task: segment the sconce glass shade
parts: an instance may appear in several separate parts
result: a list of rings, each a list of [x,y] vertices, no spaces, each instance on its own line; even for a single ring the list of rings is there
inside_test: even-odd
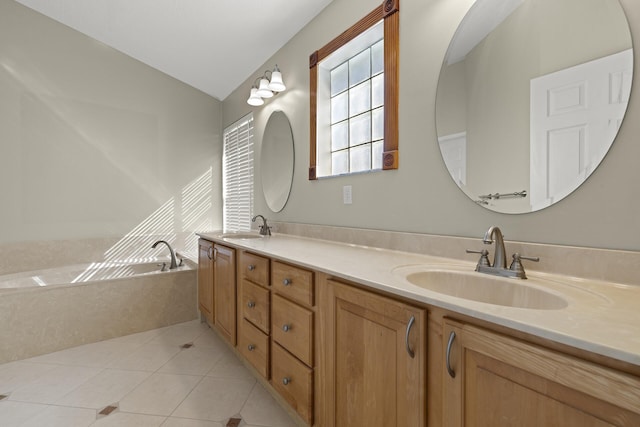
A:
[[[280,92],[285,91],[286,87],[282,79],[282,75],[280,71],[276,68],[272,73],[271,76],[271,80],[268,86],[268,87],[271,91]]]
[[[273,92],[269,89],[269,80],[265,77],[264,77],[260,79],[259,87],[257,91],[257,95],[262,98],[269,98],[273,96]]]
[[[254,106],[259,106],[264,104],[264,100],[257,94],[258,90],[255,86],[251,88],[250,96],[247,101],[248,104]]]

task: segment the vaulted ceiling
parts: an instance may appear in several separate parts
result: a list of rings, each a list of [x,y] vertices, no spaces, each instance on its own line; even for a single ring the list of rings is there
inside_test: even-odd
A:
[[[204,92],[223,101],[232,91],[253,74],[275,53],[302,28],[327,6],[332,0],[153,0],[15,0],[20,3],[93,38]]]

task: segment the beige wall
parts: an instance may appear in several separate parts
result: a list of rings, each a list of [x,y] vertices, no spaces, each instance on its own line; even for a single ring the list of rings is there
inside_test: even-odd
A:
[[[119,237],[132,232],[142,234],[164,234],[187,230],[203,230],[221,227],[220,186],[222,103],[203,93],[10,0],[1,0],[0,6],[0,181],[2,188],[0,207],[0,243],[114,236]]]
[[[480,237],[491,224],[501,225],[507,239],[558,244],[640,250],[640,169],[636,166],[640,155],[640,121],[632,119],[640,114],[640,84],[633,87],[627,117],[616,141],[603,163],[581,188],[556,205],[535,213],[516,215],[494,213],[475,204],[458,189],[446,170],[437,145],[435,125],[435,94],[442,61],[451,37],[472,1],[468,0],[452,1],[439,0],[405,1],[401,2],[400,71],[400,170],[326,179],[313,182],[307,180],[309,149],[309,83],[308,56],[381,3],[374,0],[335,0],[327,8],[223,102],[223,121],[225,126],[253,109],[255,116],[255,133],[258,146],[269,113],[275,109],[283,109],[291,120],[295,143],[295,172],[291,198],[282,212],[276,214],[269,211],[262,196],[259,178],[256,187],[256,211],[274,220],[473,237]],[[246,103],[251,83],[263,69],[271,67],[278,62],[289,89],[266,103],[263,107],[249,107]],[[627,14],[636,46],[640,44],[640,3],[633,0],[620,0]],[[353,205],[342,205],[342,189],[344,185],[353,185]],[[640,60],[635,56],[636,71]]]

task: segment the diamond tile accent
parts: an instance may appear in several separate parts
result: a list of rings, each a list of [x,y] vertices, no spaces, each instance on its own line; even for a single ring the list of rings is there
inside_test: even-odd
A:
[[[242,420],[241,418],[230,418],[226,425],[226,427],[238,427],[240,424]]]
[[[102,409],[99,413],[99,415],[109,415],[118,408],[116,407],[118,406],[109,405]]]

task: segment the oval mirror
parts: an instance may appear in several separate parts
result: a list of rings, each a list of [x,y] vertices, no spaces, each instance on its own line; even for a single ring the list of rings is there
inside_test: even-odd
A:
[[[294,142],[290,123],[286,115],[281,111],[274,111],[270,116],[266,125],[263,137],[260,163],[261,169],[261,175],[264,197],[269,208],[274,212],[280,212],[287,203],[291,189],[294,169]]]
[[[463,19],[450,44],[439,77],[436,101],[436,124],[438,141],[445,164],[455,182],[472,200],[489,209],[505,213],[525,213],[545,208],[564,198],[582,184],[603,159],[616,136],[626,110],[631,88],[633,69],[632,40],[627,20],[619,0],[477,0]]]

